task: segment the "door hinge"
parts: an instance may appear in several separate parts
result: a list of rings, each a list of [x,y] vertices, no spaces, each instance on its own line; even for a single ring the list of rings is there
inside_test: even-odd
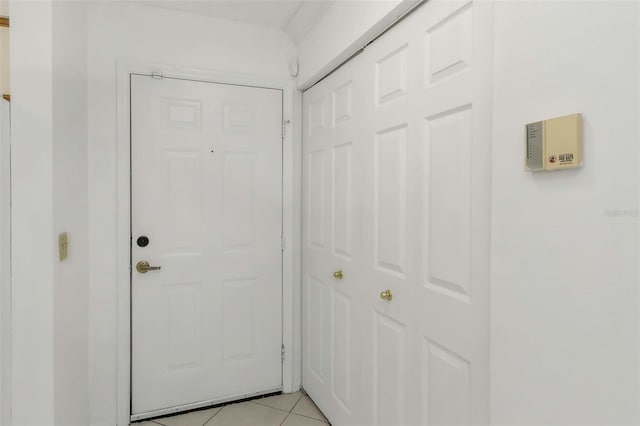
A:
[[[281,359],[283,363],[285,360],[285,348],[284,344],[282,344],[281,349]]]
[[[285,252],[286,242],[286,238],[284,233],[282,233],[281,236],[281,251]]]
[[[282,139],[285,139],[286,135],[286,127],[290,122],[290,120],[284,120],[282,124]]]
[[[157,79],[163,79],[163,74],[160,72],[152,72],[151,75],[152,78]]]

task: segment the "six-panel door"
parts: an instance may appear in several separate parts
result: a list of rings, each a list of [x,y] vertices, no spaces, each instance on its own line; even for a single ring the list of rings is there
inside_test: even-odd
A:
[[[132,413],[151,415],[166,410],[282,389],[281,347],[282,341],[282,260],[281,243],[282,221],[282,92],[277,90],[133,75],[131,84],[132,232]],[[140,273],[135,269],[140,260],[162,269]],[[149,244],[138,244],[138,237],[146,237]]]
[[[360,362],[362,358],[360,307],[357,299],[361,292],[361,238],[360,227],[362,208],[359,196],[362,190],[362,147],[358,141],[359,122],[353,112],[363,109],[357,94],[362,92],[357,75],[357,63],[351,62],[335,72],[335,78],[305,94],[304,100],[303,211],[303,340],[303,381],[305,389],[319,406],[332,413],[332,421],[337,424],[358,423],[363,403],[363,373]]]

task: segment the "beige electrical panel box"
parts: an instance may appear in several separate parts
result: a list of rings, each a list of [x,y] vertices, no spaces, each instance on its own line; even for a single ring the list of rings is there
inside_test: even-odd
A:
[[[583,158],[582,141],[582,123],[580,114],[573,114],[532,123],[526,125],[526,150],[525,167],[526,171],[550,171],[581,167]]]

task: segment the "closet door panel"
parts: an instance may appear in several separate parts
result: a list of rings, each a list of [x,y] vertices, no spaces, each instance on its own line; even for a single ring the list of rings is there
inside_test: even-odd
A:
[[[362,321],[357,300],[360,291],[361,229],[359,225],[361,210],[360,192],[362,175],[360,160],[362,146],[358,131],[362,118],[361,95],[362,85],[355,80],[357,63],[351,63],[304,94],[303,106],[308,122],[303,148],[305,158],[304,187],[307,192],[303,194],[306,242],[303,247],[303,294],[304,302],[303,321],[309,334],[303,337],[303,387],[333,424],[360,424],[357,415],[363,411],[361,392],[362,378],[360,333]]]

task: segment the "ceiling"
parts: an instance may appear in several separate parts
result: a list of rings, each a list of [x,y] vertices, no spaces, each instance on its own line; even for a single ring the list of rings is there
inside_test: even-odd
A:
[[[322,16],[335,0],[143,0],[144,4],[160,7],[207,15],[219,18],[243,22],[251,24],[268,26],[283,29],[296,45],[302,39],[315,23]]]

